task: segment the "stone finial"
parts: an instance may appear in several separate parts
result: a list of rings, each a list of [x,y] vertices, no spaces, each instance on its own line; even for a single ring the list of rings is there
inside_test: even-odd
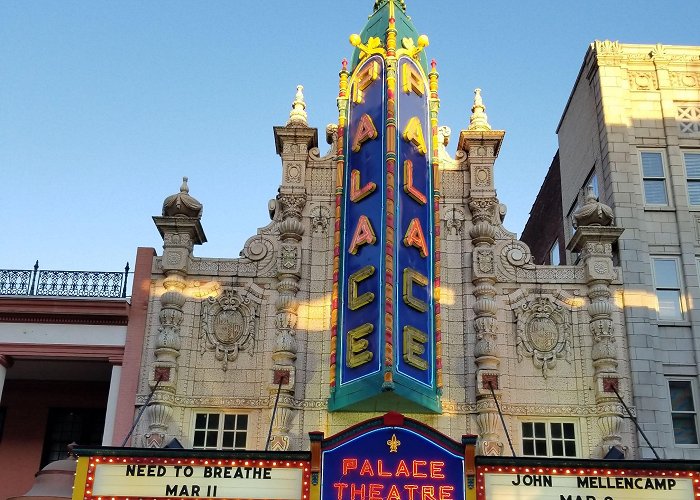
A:
[[[467,130],[491,130],[491,126],[489,125],[487,116],[485,112],[485,107],[481,95],[481,88],[474,89],[474,103],[471,109],[472,113],[469,125]]]
[[[303,89],[303,85],[298,85],[295,97],[295,99],[292,104],[292,108],[287,125],[300,125],[307,126],[308,124],[307,119],[306,104],[304,100]]]
[[[163,202],[162,215],[165,217],[184,217],[201,219],[203,209],[203,205],[193,197],[189,195],[188,179],[185,175],[179,193],[167,197]]]
[[[614,219],[613,212],[611,208],[603,203],[599,202],[593,191],[593,187],[589,184],[586,188],[585,203],[573,215],[576,223],[576,227],[585,226],[611,226]]]

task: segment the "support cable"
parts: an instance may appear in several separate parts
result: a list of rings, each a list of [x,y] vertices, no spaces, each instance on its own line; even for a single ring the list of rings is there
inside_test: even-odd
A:
[[[505,434],[506,434],[507,440],[513,457],[517,457],[507,428],[505,422],[504,417],[500,408],[500,406],[496,397],[491,380],[488,380],[487,383],[491,392],[491,394],[495,402]]]
[[[145,410],[148,406],[155,392],[158,388],[162,379],[162,376],[159,376],[157,380],[155,385],[148,396],[144,404],[139,411],[135,420],[131,428],[122,442],[121,447],[125,447],[126,443],[127,443],[139,422]]]
[[[279,380],[277,392],[274,405],[272,414],[265,448],[265,452],[267,452],[269,447],[270,442],[273,428],[273,424],[277,409],[280,394],[282,385],[285,380],[284,376],[280,375]]]
[[[655,456],[656,460],[660,460],[659,455],[651,444],[644,432],[641,428],[636,418],[632,414],[622,398],[618,392],[616,387],[612,383],[609,387],[611,388],[626,411],[630,419],[634,424],[637,430],[643,438]]]

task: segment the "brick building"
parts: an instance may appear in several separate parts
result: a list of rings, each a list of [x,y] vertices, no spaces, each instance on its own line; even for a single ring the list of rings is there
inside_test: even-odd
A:
[[[145,317],[153,249],[139,249],[133,272],[56,271],[35,269],[31,270],[0,270],[0,499],[25,494],[33,486],[35,474],[49,463],[66,457],[68,443],[120,446],[131,427],[145,323]],[[133,277],[131,295],[127,291],[127,276]]]

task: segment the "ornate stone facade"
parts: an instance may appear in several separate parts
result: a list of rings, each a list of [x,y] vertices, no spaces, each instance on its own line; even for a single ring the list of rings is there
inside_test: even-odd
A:
[[[155,219],[164,238],[163,256],[155,263],[139,403],[145,404],[152,389],[148,417],[137,430],[137,442],[159,447],[175,436],[185,447],[194,445],[197,414],[232,413],[248,415],[247,449],[308,449],[307,432],[321,430],[329,434],[376,414],[371,411],[328,412],[327,406],[335,346],[331,341],[333,301],[346,299],[333,293],[334,246],[339,216],[336,205],[343,136],[341,126],[326,129],[331,150],[323,156],[318,147],[316,129],[308,127],[302,88],[298,88],[287,126],[274,128],[276,149],[281,158],[281,182],[269,190],[278,193],[268,206],[272,221],[246,242],[239,258],[206,259],[192,256],[192,245],[205,242],[198,218],[165,215]],[[630,398],[629,370],[621,311],[613,299],[621,286],[609,250],[619,232],[608,226],[601,234],[581,231],[580,241],[586,250],[581,263],[570,266],[534,266],[529,248],[504,227],[505,207],[496,197],[496,162],[505,132],[490,128],[480,90],[476,91],[469,124],[460,133],[454,159],[444,150],[451,132],[442,127],[438,183],[439,217],[435,225],[440,236],[439,301],[441,338],[442,412],[417,414],[415,407],[395,408],[418,418],[455,439],[466,433],[479,434],[478,453],[493,455],[506,453],[509,437],[517,451],[522,449],[522,422],[570,422],[576,427],[577,457],[602,456],[610,446],[627,446],[633,456],[637,438],[606,388],[613,378],[622,397]],[[348,74],[344,66],[340,80],[347,86]],[[363,50],[381,50],[361,43]]]

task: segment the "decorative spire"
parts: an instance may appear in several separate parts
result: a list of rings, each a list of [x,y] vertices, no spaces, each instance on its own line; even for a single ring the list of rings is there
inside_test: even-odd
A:
[[[481,88],[474,89],[474,103],[471,109],[472,113],[468,130],[491,130],[491,126],[489,125],[487,116],[485,112],[485,107],[482,100],[481,93]]]
[[[202,214],[203,206],[200,202],[193,197],[189,195],[188,177],[184,176],[179,193],[169,196],[164,200],[162,212],[162,216],[173,217],[178,217],[201,218]]]
[[[598,201],[592,186],[588,185],[585,189],[585,204],[578,209],[573,215],[576,227],[585,226],[608,226],[612,225],[614,218],[613,210],[607,205]]]
[[[391,1],[395,1],[405,13],[406,9],[406,5],[404,0],[375,0],[374,7],[374,12],[376,12],[381,6],[381,5]]]
[[[292,108],[287,125],[298,125],[307,126],[308,124],[307,119],[306,104],[304,100],[303,89],[303,85],[298,85],[294,102],[292,104]]]

